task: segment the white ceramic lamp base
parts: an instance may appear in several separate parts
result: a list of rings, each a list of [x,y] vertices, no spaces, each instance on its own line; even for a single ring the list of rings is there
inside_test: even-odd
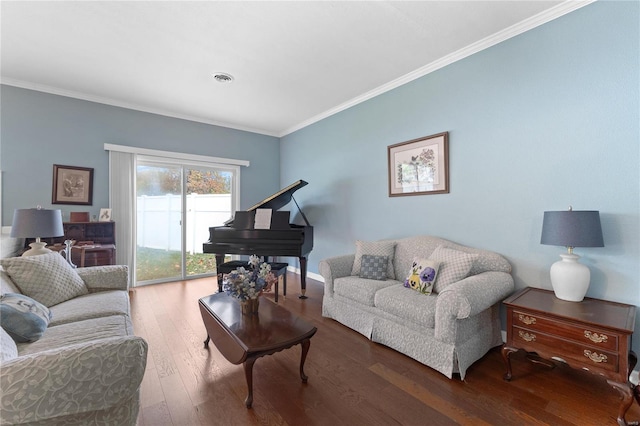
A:
[[[23,258],[25,256],[31,256],[36,255],[47,254],[52,252],[52,251],[44,246],[48,245],[44,242],[37,241],[35,242],[31,243],[28,245],[32,248],[31,249],[26,251],[22,254]]]
[[[562,300],[577,302],[582,301],[586,294],[590,283],[590,271],[588,267],[578,262],[580,256],[573,254],[560,254],[562,260],[557,262],[552,265],[550,272],[551,281],[556,297]]]

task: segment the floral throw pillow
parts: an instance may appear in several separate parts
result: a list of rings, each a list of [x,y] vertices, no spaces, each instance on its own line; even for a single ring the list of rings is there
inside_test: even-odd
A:
[[[422,259],[416,258],[413,262],[408,276],[404,282],[404,287],[410,288],[426,295],[431,295],[438,273],[440,262],[428,259]]]
[[[361,261],[361,266],[360,277],[363,278],[378,280],[385,280],[387,276],[388,256],[363,255]]]

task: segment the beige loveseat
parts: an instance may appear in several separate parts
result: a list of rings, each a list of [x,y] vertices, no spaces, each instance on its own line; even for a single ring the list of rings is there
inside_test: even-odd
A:
[[[28,424],[33,425],[77,425],[94,424],[117,425],[136,425],[139,408],[139,390],[146,366],[147,344],[143,339],[134,335],[130,315],[128,291],[128,272],[126,266],[113,265],[73,269],[74,278],[79,276],[86,289],[79,288],[81,294],[48,307],[51,319],[42,336],[34,342],[15,343],[14,339],[2,328],[2,357],[0,369],[0,425]],[[2,300],[8,299],[7,293],[21,294],[20,281],[31,278],[23,274],[28,268],[19,270],[20,280],[10,278],[10,272],[15,269],[16,258],[0,260],[4,269],[0,270]],[[49,284],[54,287],[62,275],[52,271]],[[55,265],[54,269],[59,266],[56,258],[46,258]]]
[[[321,260],[319,270],[324,279],[323,316],[334,319],[376,342],[383,344],[407,355],[451,378],[457,372],[463,380],[467,369],[490,349],[502,343],[498,304],[514,290],[510,264],[501,256],[493,252],[471,248],[432,236],[420,236],[402,239],[371,242],[357,242],[356,253]],[[433,293],[426,295],[404,285],[416,259],[428,259],[433,256],[440,264]],[[382,279],[362,278],[359,263],[366,254],[385,255],[389,260],[386,277]]]

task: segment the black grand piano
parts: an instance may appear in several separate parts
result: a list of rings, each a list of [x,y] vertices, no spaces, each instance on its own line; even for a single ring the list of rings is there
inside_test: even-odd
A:
[[[295,257],[300,258],[301,282],[301,298],[305,298],[306,286],[307,257],[313,247],[313,228],[293,197],[293,193],[302,187],[308,185],[307,181],[299,180],[253,206],[245,211],[237,211],[234,217],[222,226],[209,228],[210,236],[209,240],[203,244],[203,253],[215,254],[217,266],[224,262],[224,254],[256,255],[268,257],[272,256]],[[290,211],[278,211],[293,199],[306,225],[289,224]],[[260,215],[259,209],[271,209],[271,219],[267,229],[256,229],[256,212]],[[218,273],[218,282],[221,283],[222,276]]]

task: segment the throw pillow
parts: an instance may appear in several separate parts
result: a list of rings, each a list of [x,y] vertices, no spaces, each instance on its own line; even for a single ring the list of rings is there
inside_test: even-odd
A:
[[[48,307],[52,306],[81,295],[88,294],[88,290],[82,279],[59,253],[53,252],[48,254],[32,256],[0,259],[0,263],[22,293],[38,301]]]
[[[364,255],[387,256],[387,278],[391,279],[395,279],[395,275],[393,267],[393,261],[395,249],[395,242],[391,241],[383,241],[367,242],[358,240],[356,243],[356,247],[355,260],[353,266],[351,275],[360,275],[362,256]]]
[[[39,339],[46,330],[51,318],[51,313],[48,308],[36,301],[22,294],[6,293],[0,297],[0,325],[12,338],[16,342],[20,343],[29,342],[33,342]]]
[[[5,362],[17,357],[18,355],[17,347],[15,342],[7,332],[2,328],[0,328],[0,361]]]
[[[446,287],[466,277],[471,269],[474,261],[479,256],[476,254],[472,254],[442,246],[438,246],[429,257],[430,260],[439,261],[440,265],[437,279],[435,283],[434,291],[438,293],[442,292]]]
[[[421,259],[415,258],[409,272],[409,276],[405,279],[404,286],[405,287],[413,289],[423,294],[428,295],[432,293],[434,284],[438,273],[440,262],[428,259]]]
[[[385,280],[387,276],[388,256],[363,255],[361,261],[361,266],[360,277],[363,278],[378,280]]]

